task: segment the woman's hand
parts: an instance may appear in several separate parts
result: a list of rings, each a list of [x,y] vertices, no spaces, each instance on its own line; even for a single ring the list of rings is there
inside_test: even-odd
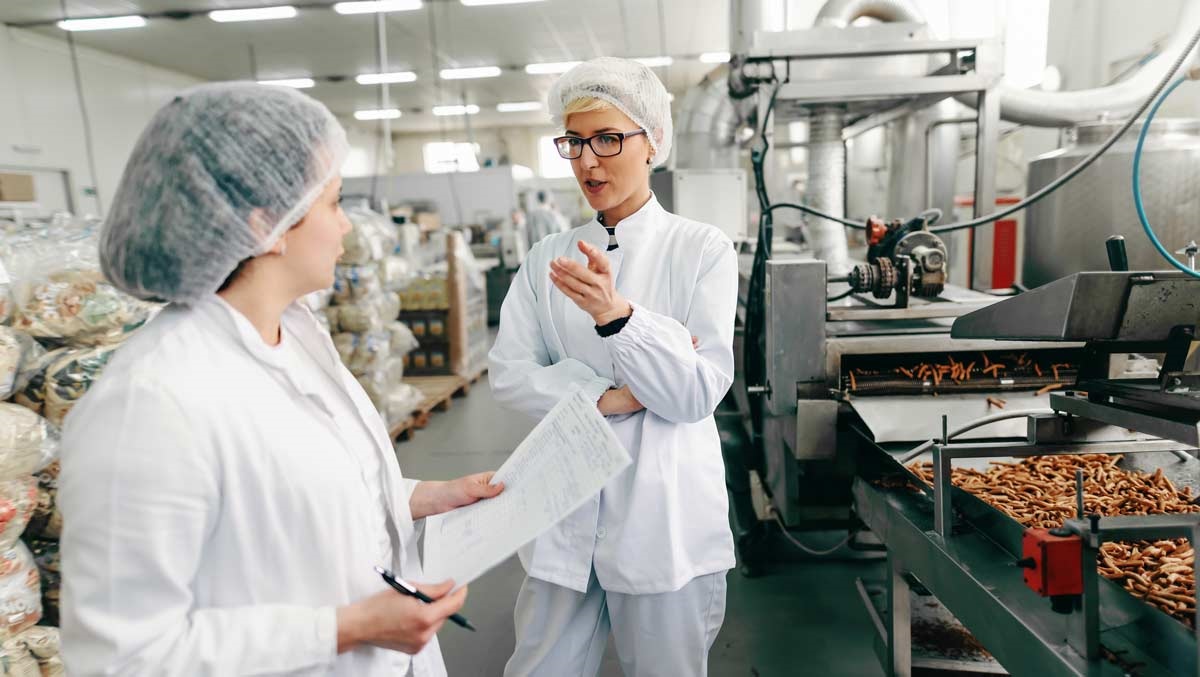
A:
[[[627,386],[606,391],[599,400],[597,405],[601,415],[608,416],[623,415],[635,413],[644,410],[644,406],[635,397]]]
[[[504,483],[490,484],[495,472],[486,472],[466,476],[450,481],[440,482],[422,481],[417,485],[409,499],[410,509],[414,520],[447,512],[454,509],[475,503],[479,500],[493,498],[504,490]]]
[[[461,609],[467,596],[467,587],[448,595],[454,585],[450,580],[437,585],[417,587],[436,602],[428,604],[390,589],[337,609],[337,650],[339,654],[352,650],[361,645],[370,645],[414,655],[427,645],[449,617]]]
[[[578,245],[579,250],[589,259],[587,266],[565,257],[554,259],[550,265],[550,278],[557,288],[565,294],[580,308],[591,315],[596,325],[601,326],[631,314],[632,308],[627,300],[616,291],[610,265],[606,255],[600,249],[582,240]]]

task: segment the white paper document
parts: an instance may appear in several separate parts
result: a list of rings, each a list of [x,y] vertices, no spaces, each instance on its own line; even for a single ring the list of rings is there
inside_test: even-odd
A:
[[[458,587],[467,584],[504,560],[595,496],[606,484],[631,463],[630,457],[597,409],[595,402],[579,391],[563,399],[534,429],[496,473],[492,482],[504,482],[505,490],[497,497],[427,519],[423,568],[426,580],[436,582],[452,578]]]

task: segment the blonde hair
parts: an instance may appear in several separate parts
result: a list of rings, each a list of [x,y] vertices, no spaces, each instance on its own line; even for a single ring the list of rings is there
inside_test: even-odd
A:
[[[564,107],[563,114],[563,123],[565,124],[566,118],[573,114],[594,112],[614,108],[610,103],[595,97],[582,97],[573,100]]]

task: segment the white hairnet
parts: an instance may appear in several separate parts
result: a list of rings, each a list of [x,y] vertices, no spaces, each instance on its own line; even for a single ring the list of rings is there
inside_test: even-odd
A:
[[[591,97],[607,102],[622,112],[647,133],[647,137],[654,151],[651,164],[656,167],[666,162],[672,149],[673,130],[669,95],[664,85],[650,68],[636,61],[610,57],[601,57],[579,64],[561,76],[548,94],[548,104],[552,117],[560,124],[565,125],[564,112],[569,104],[579,99]]]
[[[199,85],[180,94],[158,112],[141,135],[128,162],[100,239],[101,266],[112,284],[141,299],[190,303],[216,291],[241,261],[264,253],[306,214],[326,185],[338,175],[348,149],[344,130],[324,105],[294,89],[243,82]]]

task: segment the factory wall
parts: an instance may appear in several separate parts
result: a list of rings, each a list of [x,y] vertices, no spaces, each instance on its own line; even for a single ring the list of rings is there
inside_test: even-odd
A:
[[[88,167],[83,120],[78,102],[67,42],[22,30],[0,28],[0,170],[56,170],[68,173],[73,202],[79,214],[96,213],[110,205],[124,166],[139,134],[156,110],[178,91],[201,81],[189,76],[83,47],[78,48],[80,72],[93,134],[96,170],[94,180]],[[50,207],[65,196],[52,194],[54,171],[38,172],[40,192]]]
[[[423,149],[426,143],[446,141],[451,142],[473,142],[480,145],[479,158],[481,166],[490,160],[493,165],[510,164],[523,165],[538,173],[537,143],[541,137],[554,134],[557,130],[550,127],[530,127],[522,126],[473,129],[469,135],[464,128],[461,118],[449,118],[446,133],[408,133],[394,135],[395,164],[391,173],[407,173],[424,171]]]

